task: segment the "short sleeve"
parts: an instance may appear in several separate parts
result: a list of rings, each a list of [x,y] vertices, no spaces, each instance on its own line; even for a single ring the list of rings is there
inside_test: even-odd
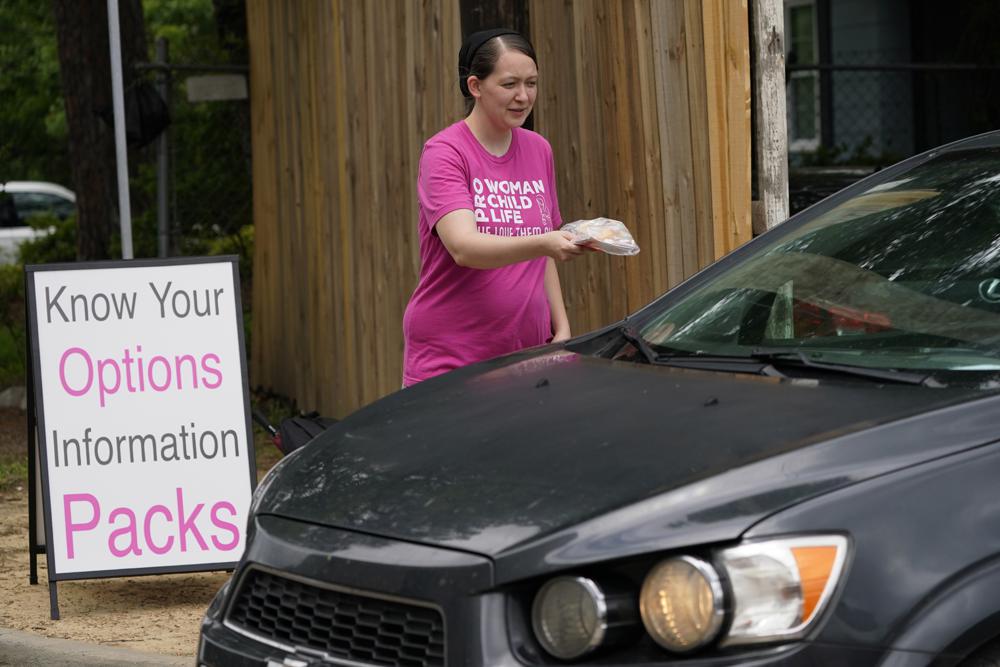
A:
[[[443,142],[434,142],[425,146],[420,159],[418,177],[418,197],[420,206],[425,214],[421,217],[433,228],[440,219],[449,212],[459,209],[473,210],[473,196],[470,190],[467,166],[456,148]]]

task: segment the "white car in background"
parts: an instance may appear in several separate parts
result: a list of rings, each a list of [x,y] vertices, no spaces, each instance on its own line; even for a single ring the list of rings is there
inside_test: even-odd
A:
[[[54,183],[31,181],[11,181],[0,184],[0,264],[16,263],[18,246],[23,242],[46,234],[47,230],[34,229],[28,223],[29,218],[39,215],[51,214],[63,220],[76,211],[75,192]]]

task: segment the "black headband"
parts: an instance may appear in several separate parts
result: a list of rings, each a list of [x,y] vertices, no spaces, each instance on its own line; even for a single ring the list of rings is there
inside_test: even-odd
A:
[[[473,33],[466,38],[459,52],[458,64],[459,82],[460,89],[464,97],[471,97],[467,82],[473,60],[477,52],[485,43],[494,38],[503,35],[521,35],[517,31],[506,29],[491,29]]]

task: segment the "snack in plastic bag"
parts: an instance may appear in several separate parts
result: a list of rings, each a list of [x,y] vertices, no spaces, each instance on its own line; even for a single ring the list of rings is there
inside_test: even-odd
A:
[[[559,229],[572,233],[574,243],[598,249],[612,255],[621,255],[628,256],[639,253],[639,248],[628,230],[622,222],[604,217],[587,220],[578,220],[564,225]]]

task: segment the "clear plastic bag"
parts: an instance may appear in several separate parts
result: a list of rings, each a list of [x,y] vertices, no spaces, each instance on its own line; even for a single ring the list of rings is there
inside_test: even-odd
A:
[[[639,248],[625,225],[619,221],[602,217],[588,220],[578,220],[564,225],[559,229],[572,233],[574,243],[591,247],[612,255],[630,256],[639,253]]]

